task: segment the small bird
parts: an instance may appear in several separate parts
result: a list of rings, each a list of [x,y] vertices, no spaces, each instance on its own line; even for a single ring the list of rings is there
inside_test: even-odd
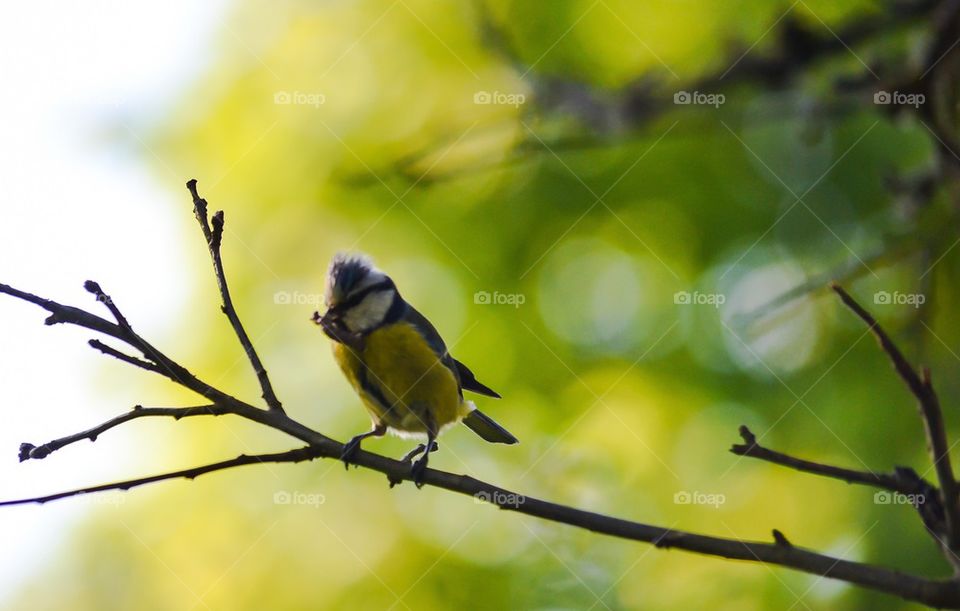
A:
[[[402,459],[406,462],[423,453],[411,466],[411,473],[416,486],[421,487],[430,452],[437,449],[436,439],[441,432],[461,421],[486,441],[507,444],[519,443],[515,437],[463,397],[464,390],[495,398],[501,395],[479,382],[468,368],[450,355],[439,333],[425,317],[401,297],[392,279],[374,266],[368,256],[339,254],[334,257],[328,270],[325,289],[326,313],[315,312],[312,319],[333,341],[334,358],[372,418],[372,430],[354,437],[346,444],[341,458],[347,466],[365,438],[382,436],[388,431],[402,437],[426,439]]]

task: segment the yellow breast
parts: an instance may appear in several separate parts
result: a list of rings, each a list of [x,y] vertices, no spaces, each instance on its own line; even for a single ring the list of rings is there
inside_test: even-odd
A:
[[[379,328],[366,336],[362,351],[357,353],[343,344],[334,344],[335,358],[349,381],[355,388],[376,423],[383,423],[399,432],[426,433],[429,425],[438,430],[445,426],[456,422],[466,414],[467,408],[462,404],[455,376],[439,359],[417,330],[409,324],[401,322]]]

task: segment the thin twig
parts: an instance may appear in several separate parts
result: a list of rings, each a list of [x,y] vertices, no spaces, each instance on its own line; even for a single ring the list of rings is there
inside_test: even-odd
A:
[[[114,317],[118,325],[123,329],[132,334],[134,333],[131,326],[119,309],[115,304],[110,296],[106,295],[99,284],[91,280],[87,280],[84,285],[85,290],[96,296],[98,301],[104,304]]]
[[[241,455],[235,458],[192,468],[118,482],[74,489],[58,493],[35,497],[0,502],[0,506],[9,506],[29,504],[33,503],[42,504],[52,501],[86,494],[117,490],[127,490],[144,485],[165,480],[181,478],[193,479],[200,475],[229,468],[253,464],[287,462],[299,462],[312,459],[317,457],[317,448],[305,447],[278,453],[255,455]]]
[[[204,406],[171,408],[135,406],[132,410],[104,422],[85,431],[59,438],[38,446],[28,443],[21,444],[19,458],[21,462],[30,459],[43,459],[53,452],[65,446],[88,438],[92,443],[104,432],[119,425],[134,419],[146,417],[171,417],[177,420],[186,417],[209,415],[217,416],[232,413],[232,409],[220,405],[212,404]]]
[[[895,369],[917,399],[930,453],[938,478],[945,515],[948,547],[952,550],[954,558],[960,547],[960,537],[957,532],[960,525],[960,507],[958,507],[957,486],[949,454],[949,448],[941,408],[927,369],[919,374],[907,360],[873,316],[851,297],[840,285],[834,283],[830,286],[838,295],[845,305],[867,324],[892,362]]]
[[[37,305],[51,312],[50,316],[44,321],[46,325],[69,324],[96,331],[119,340],[138,350],[146,357],[158,365],[154,371],[208,399],[212,403],[226,404],[236,409],[247,408],[253,410],[255,408],[211,386],[198,378],[183,366],[174,361],[137,335],[101,317],[76,307],[64,305],[52,300],[39,297],[31,293],[0,283],[0,292]]]
[[[896,474],[877,473],[860,471],[824,464],[794,457],[769,449],[758,444],[755,436],[747,426],[740,426],[739,431],[744,443],[733,445],[730,450],[734,454],[758,459],[788,467],[800,471],[840,480],[850,483],[871,486],[905,494],[911,493],[913,488],[900,480]]]
[[[283,411],[282,406],[274,391],[266,370],[245,330],[233,304],[225,274],[220,250],[224,224],[224,214],[222,210],[216,212],[208,223],[207,202],[198,193],[196,180],[192,179],[186,183],[194,202],[195,215],[200,225],[207,243],[211,256],[219,290],[222,298],[221,310],[228,318],[255,372],[262,390],[262,396],[270,410]]]
[[[135,366],[152,372],[161,373],[157,365],[153,363],[135,357],[122,352],[96,339],[92,339],[87,343],[95,349],[103,353],[116,358],[122,361]]]

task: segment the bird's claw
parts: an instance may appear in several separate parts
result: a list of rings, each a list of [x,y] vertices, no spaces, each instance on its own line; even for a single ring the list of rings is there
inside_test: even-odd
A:
[[[424,479],[426,471],[429,453],[424,453],[422,457],[411,465],[411,476],[414,483],[419,490],[424,484]]]
[[[339,459],[344,462],[345,469],[349,470],[349,466],[360,447],[361,438],[353,438],[345,445]]]
[[[423,453],[426,447],[426,444],[420,444],[401,458],[401,462],[411,462],[413,458],[418,456]],[[432,442],[430,451],[433,452],[437,451],[439,448],[438,442]]]

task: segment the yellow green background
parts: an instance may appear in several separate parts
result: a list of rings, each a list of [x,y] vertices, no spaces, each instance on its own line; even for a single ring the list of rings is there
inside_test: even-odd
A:
[[[890,38],[874,49],[839,52],[784,89],[749,84],[726,88],[723,106],[672,106],[672,96],[707,73],[722,73],[745,51],[761,57],[776,44],[774,24],[786,14],[822,36],[882,10],[876,2],[631,2],[615,0],[440,2],[379,0],[352,2],[234,2],[212,32],[210,61],[197,65],[156,120],[129,125],[125,115],[108,113],[95,143],[135,156],[174,203],[175,242],[119,254],[165,263],[190,291],[150,338],[205,379],[252,402],[260,392],[223,315],[184,182],[195,177],[212,208],[227,211],[223,255],[238,309],[289,414],[341,441],[367,428],[366,416],[332,361],[327,339],[310,323],[330,256],[340,249],[368,252],[441,332],[452,352],[505,398],[477,403],[521,440],[520,446],[491,446],[461,427],[446,434],[430,464],[560,503],[678,529],[766,541],[777,527],[796,545],[933,576],[950,572],[911,508],[874,503],[874,491],[797,473],[729,454],[740,424],[748,424],[770,447],[853,468],[883,471],[909,464],[933,480],[914,403],[862,325],[821,286],[835,275],[884,323],[910,356],[932,368],[956,440],[957,359],[955,214],[940,197],[909,216],[883,183],[887,175],[933,167],[932,135],[918,121],[895,121],[866,94],[832,108],[833,79],[863,71],[875,53],[908,53],[912,41]],[[250,467],[109,496],[48,547],[45,561],[1,597],[5,609],[908,609],[914,605],[789,570],[666,551],[504,512],[437,489],[389,488],[383,475],[321,462]],[[114,452],[105,480],[189,466],[245,453],[279,451],[297,444],[278,433],[227,418],[138,422],[108,433],[135,440],[119,449],[104,438],[86,452]],[[548,105],[540,92],[562,80],[599,103],[614,103],[632,84],[649,81],[667,109],[661,115],[598,129],[569,107]],[[148,405],[191,405],[195,397],[110,361],[95,371],[104,399],[84,413],[88,425],[125,410],[127,398]],[[63,406],[38,405],[52,424],[19,433],[34,442],[70,431],[53,424]],[[925,294],[924,308],[873,303],[877,291]],[[815,287],[785,306],[748,316],[776,296],[808,281]],[[723,306],[677,304],[676,292],[724,295]],[[683,492],[724,495],[718,507],[675,503]],[[523,104],[476,104],[478,91],[523,96]],[[405,441],[384,438],[365,447],[395,457],[409,449]],[[521,306],[476,303],[479,291],[523,297]],[[67,448],[28,469],[54,470],[72,459]],[[39,324],[25,308],[3,325]],[[277,103],[283,94],[323,103]],[[122,222],[137,225],[138,209],[132,204]],[[122,306],[125,287],[108,287]],[[285,492],[304,502],[277,503]]]

